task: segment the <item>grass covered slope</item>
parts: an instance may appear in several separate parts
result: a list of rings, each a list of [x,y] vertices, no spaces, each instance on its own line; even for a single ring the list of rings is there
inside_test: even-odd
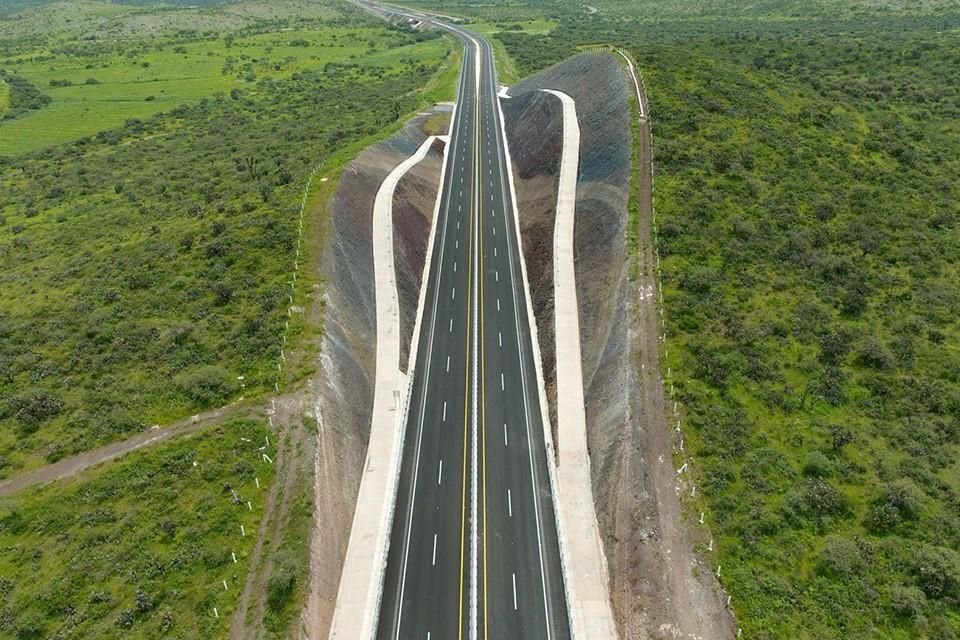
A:
[[[748,41],[723,38],[706,45],[633,50],[646,72],[654,112],[657,212],[671,350],[668,362],[681,377],[678,387],[688,413],[694,454],[719,543],[719,557],[743,627],[755,638],[954,638],[960,631],[960,341],[960,193],[955,178],[960,168],[960,138],[957,133],[960,37],[913,33],[900,37],[890,34],[838,40],[827,36]]]
[[[265,425],[249,421],[233,421],[199,435],[128,456],[116,464],[91,472],[88,478],[63,482],[0,501],[0,638],[226,638],[231,614],[242,585],[274,467],[260,456],[267,432]]]
[[[278,80],[261,79],[252,88],[187,106],[40,153],[0,161],[0,190],[13,195],[0,205],[0,429],[0,475],[62,457],[161,422],[227,402],[241,393],[240,375],[249,394],[272,389],[287,310],[296,237],[296,217],[305,175],[327,156],[386,127],[440,90],[433,81],[451,44],[447,40],[416,43],[418,34],[389,32],[394,47]]]
[[[716,543],[714,557],[745,637],[767,639],[951,639],[960,636],[960,333],[960,191],[956,178],[960,169],[960,31],[960,14],[943,2],[916,8],[898,2],[882,13],[865,2],[851,5],[772,3],[719,19],[700,19],[667,2],[643,16],[619,3],[602,2],[596,15],[555,6],[544,12],[559,23],[551,35],[498,34],[524,74],[571,53],[577,43],[610,42],[630,48],[646,77],[653,118],[656,208],[664,287],[669,368],[681,403],[699,499],[687,501],[693,521],[703,508]]]

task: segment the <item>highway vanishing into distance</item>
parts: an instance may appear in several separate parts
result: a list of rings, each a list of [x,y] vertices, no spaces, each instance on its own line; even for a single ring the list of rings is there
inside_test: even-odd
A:
[[[463,39],[465,52],[436,228],[411,396],[377,632],[378,640],[521,639],[568,639],[570,635],[553,502],[550,488],[541,411],[513,207],[508,177],[491,46],[486,40],[455,25],[435,23]],[[389,8],[397,16],[423,18]]]

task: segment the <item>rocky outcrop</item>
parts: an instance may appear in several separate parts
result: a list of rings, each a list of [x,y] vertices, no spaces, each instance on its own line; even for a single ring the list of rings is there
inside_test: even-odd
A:
[[[556,381],[554,327],[553,233],[562,141],[562,108],[556,98],[542,92],[533,90],[518,97],[501,101],[514,173],[520,230],[532,304],[536,321],[544,379],[554,440],[556,441]]]
[[[434,141],[430,151],[424,159],[411,168],[398,184],[395,192],[393,213],[395,265],[401,312],[400,324],[401,330],[401,371],[407,372],[412,333],[416,324],[416,317],[426,255],[436,201],[443,159],[444,143],[439,139]]]

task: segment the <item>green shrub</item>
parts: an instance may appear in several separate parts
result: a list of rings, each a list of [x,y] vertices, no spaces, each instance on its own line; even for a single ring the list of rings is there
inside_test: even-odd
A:
[[[896,362],[892,353],[877,338],[870,336],[862,341],[857,350],[857,354],[858,362],[863,366],[869,367],[878,370],[886,370],[891,369],[895,366]]]
[[[913,572],[920,587],[929,598],[950,601],[955,607],[960,601],[960,555],[956,550],[930,545],[922,545],[915,553]]]
[[[818,564],[818,571],[822,574],[846,579],[859,573],[864,569],[864,561],[857,541],[842,536],[828,536]]]
[[[41,389],[31,389],[14,396],[8,400],[8,410],[14,415],[20,426],[21,433],[32,433],[44,422],[58,416],[63,409],[63,402],[59,397],[51,392]]]
[[[202,407],[210,407],[222,404],[233,392],[237,385],[235,376],[231,376],[224,368],[213,365],[204,365],[179,375],[175,380],[177,387],[193,402]]]
[[[821,451],[812,451],[807,457],[804,463],[803,472],[806,476],[821,478],[825,478],[831,476],[831,464],[829,459]]]
[[[892,610],[898,615],[910,618],[916,618],[921,615],[926,605],[926,596],[922,590],[914,586],[896,585],[891,588],[889,596]]]
[[[293,594],[296,587],[298,572],[295,564],[297,560],[287,552],[281,550],[275,557],[268,584],[267,593],[267,601],[271,610],[278,612],[282,610],[289,601]]]

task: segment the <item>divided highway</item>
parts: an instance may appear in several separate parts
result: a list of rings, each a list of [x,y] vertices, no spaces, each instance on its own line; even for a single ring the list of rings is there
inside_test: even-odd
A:
[[[491,46],[485,39],[458,27],[433,21],[463,39],[466,46],[436,228],[408,417],[377,632],[378,640],[566,639],[570,636],[553,502],[550,489],[542,420],[514,215],[510,193]],[[422,19],[418,16],[389,8],[390,13]]]

